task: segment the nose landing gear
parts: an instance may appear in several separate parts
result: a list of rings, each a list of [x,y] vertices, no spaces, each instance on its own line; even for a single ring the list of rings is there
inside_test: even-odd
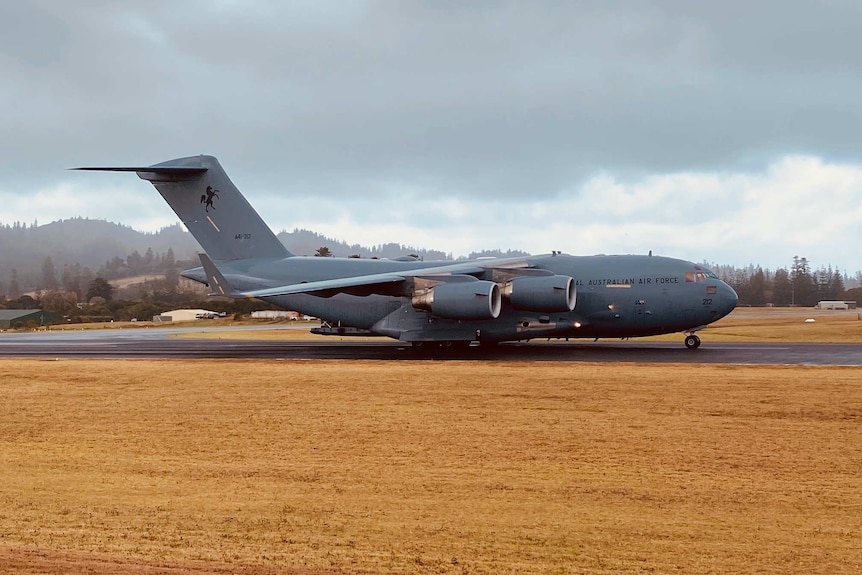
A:
[[[686,337],[684,341],[685,345],[688,349],[697,349],[701,344],[701,340],[697,335],[691,334]]]

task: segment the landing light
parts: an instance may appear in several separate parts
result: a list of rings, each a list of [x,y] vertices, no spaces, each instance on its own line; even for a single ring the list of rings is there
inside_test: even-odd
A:
[[[576,328],[580,328],[582,326],[581,322],[577,321],[572,325]]]

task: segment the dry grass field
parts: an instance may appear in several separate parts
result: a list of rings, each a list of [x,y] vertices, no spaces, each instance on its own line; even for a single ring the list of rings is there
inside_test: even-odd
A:
[[[739,308],[727,316],[705,329],[701,334],[711,340],[749,342],[754,341],[781,342],[862,343],[862,314],[859,310],[843,311],[825,311],[795,308]]]
[[[0,573],[257,573],[489,573],[862,573],[862,368],[461,362],[82,360],[66,361],[0,360]]]

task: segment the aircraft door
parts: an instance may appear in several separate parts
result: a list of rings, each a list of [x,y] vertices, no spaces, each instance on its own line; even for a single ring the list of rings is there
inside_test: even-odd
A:
[[[669,321],[668,312],[672,310],[671,297],[668,289],[664,287],[652,294],[645,294],[645,297],[639,298],[635,300],[635,319],[638,329],[647,334],[652,333],[666,325]]]

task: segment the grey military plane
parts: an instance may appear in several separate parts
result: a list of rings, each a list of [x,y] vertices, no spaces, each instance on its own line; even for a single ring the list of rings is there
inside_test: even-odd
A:
[[[292,255],[238,190],[215,157],[203,155],[176,159],[146,167],[85,167],[78,170],[134,172],[142,179],[151,182],[203,248],[200,267],[181,272],[184,277],[209,285],[212,295],[260,299],[325,321],[315,333],[387,336],[417,346],[465,347],[476,341],[483,345],[537,338],[625,338],[683,332],[685,346],[693,350],[701,345],[696,331],[732,312],[738,300],[735,291],[702,265],[682,260],[648,255],[611,255],[573,256],[554,251],[550,254],[515,258],[447,261],[421,261],[414,258],[374,259],[306,257]]]

